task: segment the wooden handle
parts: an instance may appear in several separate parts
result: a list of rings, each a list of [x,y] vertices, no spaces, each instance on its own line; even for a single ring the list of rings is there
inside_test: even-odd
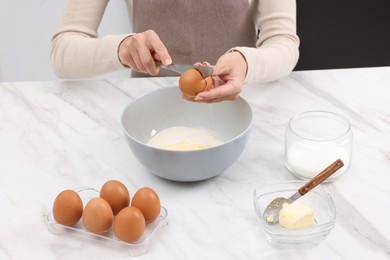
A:
[[[337,159],[337,160],[317,175],[299,189],[299,193],[302,195],[306,194],[308,192],[324,181],[326,179],[342,167],[345,165],[341,159]]]

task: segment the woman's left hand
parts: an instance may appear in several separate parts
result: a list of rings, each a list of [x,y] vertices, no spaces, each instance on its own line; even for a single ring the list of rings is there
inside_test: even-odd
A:
[[[219,58],[217,62],[213,67],[214,71],[212,75],[213,81],[213,86],[209,91],[205,91],[198,94],[195,98],[190,100],[196,102],[201,102],[210,103],[219,102],[227,100],[236,100],[239,96],[243,88],[243,82],[244,82],[247,70],[247,64],[245,59],[243,55],[237,51],[226,53]],[[202,65],[210,65],[205,63]]]

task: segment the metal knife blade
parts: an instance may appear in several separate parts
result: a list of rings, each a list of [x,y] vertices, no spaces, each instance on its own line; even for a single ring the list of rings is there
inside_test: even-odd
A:
[[[202,74],[203,78],[207,78],[209,76],[213,73],[213,68],[208,66],[198,66],[187,64],[178,64],[164,65],[160,62],[156,62],[156,65],[163,69],[167,69],[175,72],[181,75],[182,74],[187,70],[192,69],[196,69]]]

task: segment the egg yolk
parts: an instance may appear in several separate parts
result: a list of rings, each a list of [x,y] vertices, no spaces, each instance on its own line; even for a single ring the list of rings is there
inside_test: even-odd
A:
[[[176,143],[172,144],[168,144],[161,147],[162,148],[172,150],[187,150],[202,149],[206,148],[209,146],[199,143],[184,141],[183,141]]]

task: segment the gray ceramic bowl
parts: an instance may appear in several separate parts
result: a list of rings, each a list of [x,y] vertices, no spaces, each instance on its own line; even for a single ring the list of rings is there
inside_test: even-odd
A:
[[[239,158],[247,142],[253,118],[252,111],[247,102],[241,97],[237,100],[211,104],[195,103],[181,99],[181,93],[178,87],[167,87],[153,91],[134,100],[124,109],[121,120],[122,126],[129,146],[135,157],[152,173],[166,179],[183,182],[204,180],[221,174]],[[164,129],[177,126],[207,129],[223,142],[213,147],[203,149],[182,151],[157,148],[147,144],[150,138]]]

